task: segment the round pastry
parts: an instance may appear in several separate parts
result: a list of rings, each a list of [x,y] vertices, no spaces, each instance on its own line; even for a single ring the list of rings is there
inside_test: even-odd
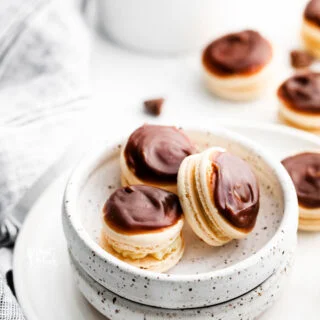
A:
[[[304,14],[301,33],[302,39],[307,50],[316,57],[320,58],[320,0],[311,0],[307,5],[305,9]]]
[[[273,52],[271,44],[256,31],[246,30],[241,32],[229,34],[218,39],[209,44],[205,49],[202,56],[202,64],[207,86],[210,91],[220,97],[232,100],[250,100],[259,96],[265,88],[271,76]]]
[[[282,163],[287,170],[292,179],[296,189],[300,209],[299,222],[299,229],[309,231],[320,231],[320,152],[305,152],[287,158],[282,161]]]
[[[245,237],[253,228],[255,224],[259,209],[259,188],[257,180],[249,165],[245,161],[221,148],[213,147],[199,154],[188,156],[182,163],[178,175],[178,192],[181,204],[186,218],[192,229],[203,241],[212,246],[220,246],[234,239],[240,239]]]
[[[137,267],[143,269],[161,272],[166,271],[176,265],[183,255],[184,247],[184,243],[181,232],[184,222],[182,211],[177,195],[161,189],[149,186],[139,185],[117,189],[107,201],[103,209],[103,227],[101,244],[104,249],[119,259]]]
[[[303,73],[292,76],[281,85],[278,90],[279,108],[279,115],[281,119],[296,127],[308,130],[316,130],[320,129],[320,73],[309,72],[307,73]]]
[[[132,133],[122,151],[120,156],[121,180],[123,186],[138,184],[143,184],[155,186],[176,193],[177,191],[176,186],[178,169],[183,159],[193,153],[195,149],[188,137],[184,134],[182,130],[172,126],[144,125]]]

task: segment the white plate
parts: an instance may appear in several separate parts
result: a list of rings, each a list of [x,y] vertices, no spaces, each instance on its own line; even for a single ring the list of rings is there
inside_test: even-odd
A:
[[[84,319],[89,320],[104,319],[88,305],[78,292],[72,280],[72,275],[68,260],[66,246],[63,236],[60,215],[60,208],[65,181],[62,177],[48,189],[31,211],[29,216],[22,229],[16,246],[14,260],[14,273],[17,295],[20,302],[29,320],[57,320],[79,320]],[[279,160],[292,153],[310,148],[320,148],[320,141],[316,137],[286,128],[274,126],[248,126],[234,125],[229,127],[253,139],[262,144],[276,156]],[[302,308],[307,305],[308,301],[315,301],[320,292],[314,291],[318,295],[311,296],[307,293],[294,296],[305,302],[304,304],[300,303],[286,302],[289,294],[293,295],[294,290],[289,290],[281,304],[276,307],[277,312],[269,314],[265,319],[282,319],[288,316],[289,309]],[[300,253],[303,257],[303,264],[309,256],[316,260],[316,252],[309,245],[313,240],[315,249],[320,242],[320,237],[307,235],[303,235],[302,241],[306,242],[306,246]],[[299,288],[307,289],[302,279],[309,279],[311,288],[314,283],[314,279],[320,280],[319,274],[311,259],[309,269],[314,270],[314,274],[308,274],[298,275],[297,279]],[[292,314],[301,316],[293,319],[300,319],[307,310],[300,309]],[[287,310],[283,309],[285,305]]]

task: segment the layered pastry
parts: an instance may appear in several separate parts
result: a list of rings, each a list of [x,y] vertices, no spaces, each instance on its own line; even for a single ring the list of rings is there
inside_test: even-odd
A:
[[[256,98],[262,93],[271,77],[272,71],[273,50],[270,42],[261,36],[258,32],[250,30],[239,32],[226,35],[210,43],[205,49],[202,56],[202,63],[206,84],[209,90],[213,93],[223,98],[234,100],[248,100]]]
[[[101,244],[104,249],[121,260],[142,269],[160,272],[166,271],[176,265],[183,255],[184,247],[184,243],[181,232],[184,222],[182,211],[177,195],[161,189],[149,186],[139,185],[117,189],[107,201],[103,209],[103,227]]]
[[[195,152],[195,148],[189,139],[182,130],[172,126],[144,125],[132,133],[122,151],[120,156],[121,180],[123,186],[129,185],[140,184],[150,185],[164,189],[176,193],[176,186],[178,169],[183,159],[191,154]]]
[[[320,152],[305,152],[287,158],[282,161],[282,163],[287,170],[292,179],[297,193],[300,211],[299,220],[299,229],[309,231],[320,231]]]
[[[311,0],[307,5],[304,12],[301,35],[306,49],[316,57],[320,58],[320,0]]]
[[[259,186],[255,175],[247,162],[221,148],[213,147],[199,154],[189,156],[182,162],[178,176],[178,192],[181,204],[186,218],[192,229],[203,241],[212,246],[220,246],[234,239],[240,239],[245,237],[254,228],[259,209]]]
[[[279,109],[279,113],[280,119],[289,124],[302,129],[314,131],[320,129],[320,73],[308,72],[295,75],[286,80],[278,89]]]

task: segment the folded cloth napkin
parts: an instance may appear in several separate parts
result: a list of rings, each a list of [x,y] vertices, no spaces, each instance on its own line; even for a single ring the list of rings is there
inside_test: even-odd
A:
[[[24,214],[24,202],[29,202],[28,193],[46,174],[58,171],[56,163],[67,158],[66,153],[77,137],[89,103],[88,77],[89,57],[89,34],[80,14],[80,7],[84,2],[68,0],[0,0],[0,7],[0,247],[8,246],[14,241],[19,226],[10,217],[13,211]],[[8,262],[0,254],[0,320],[24,319],[22,314],[6,282],[5,275],[1,273],[1,269],[9,269],[3,264]]]

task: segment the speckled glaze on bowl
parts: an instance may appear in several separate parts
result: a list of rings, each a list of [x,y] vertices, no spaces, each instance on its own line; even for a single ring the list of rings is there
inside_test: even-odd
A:
[[[147,306],[130,301],[114,294],[102,286],[93,279],[70,257],[73,273],[77,286],[89,303],[101,313],[109,319],[118,320],[164,320],[168,319],[183,320],[205,320],[209,319],[216,320],[254,320],[275,302],[286,282],[291,270],[292,260],[292,252],[288,257],[288,261],[281,265],[279,269],[259,286],[242,296],[233,300],[213,306],[199,308],[179,310],[165,309]]]
[[[92,152],[87,158],[83,159],[73,173],[67,185],[63,205],[63,226],[69,249],[77,263],[96,281],[104,287],[120,296],[133,301],[156,307],[175,309],[194,308],[215,305],[235,298],[248,292],[262,283],[287,260],[287,254],[295,244],[297,239],[298,207],[295,189],[286,171],[279,162],[263,151],[263,147],[257,146],[241,136],[221,128],[215,128],[209,131],[201,130],[186,130],[186,132],[197,145],[200,150],[215,145],[223,147],[238,155],[250,163],[258,176],[261,192],[261,207],[257,223],[252,233],[243,240],[231,242],[221,247],[211,248],[197,238],[187,225],[183,230],[186,243],[186,251],[179,264],[165,274],[141,270],[123,262],[104,251],[98,244],[101,230],[101,210],[106,199],[120,184],[119,152],[124,139],[113,145],[104,146],[99,150]]]

